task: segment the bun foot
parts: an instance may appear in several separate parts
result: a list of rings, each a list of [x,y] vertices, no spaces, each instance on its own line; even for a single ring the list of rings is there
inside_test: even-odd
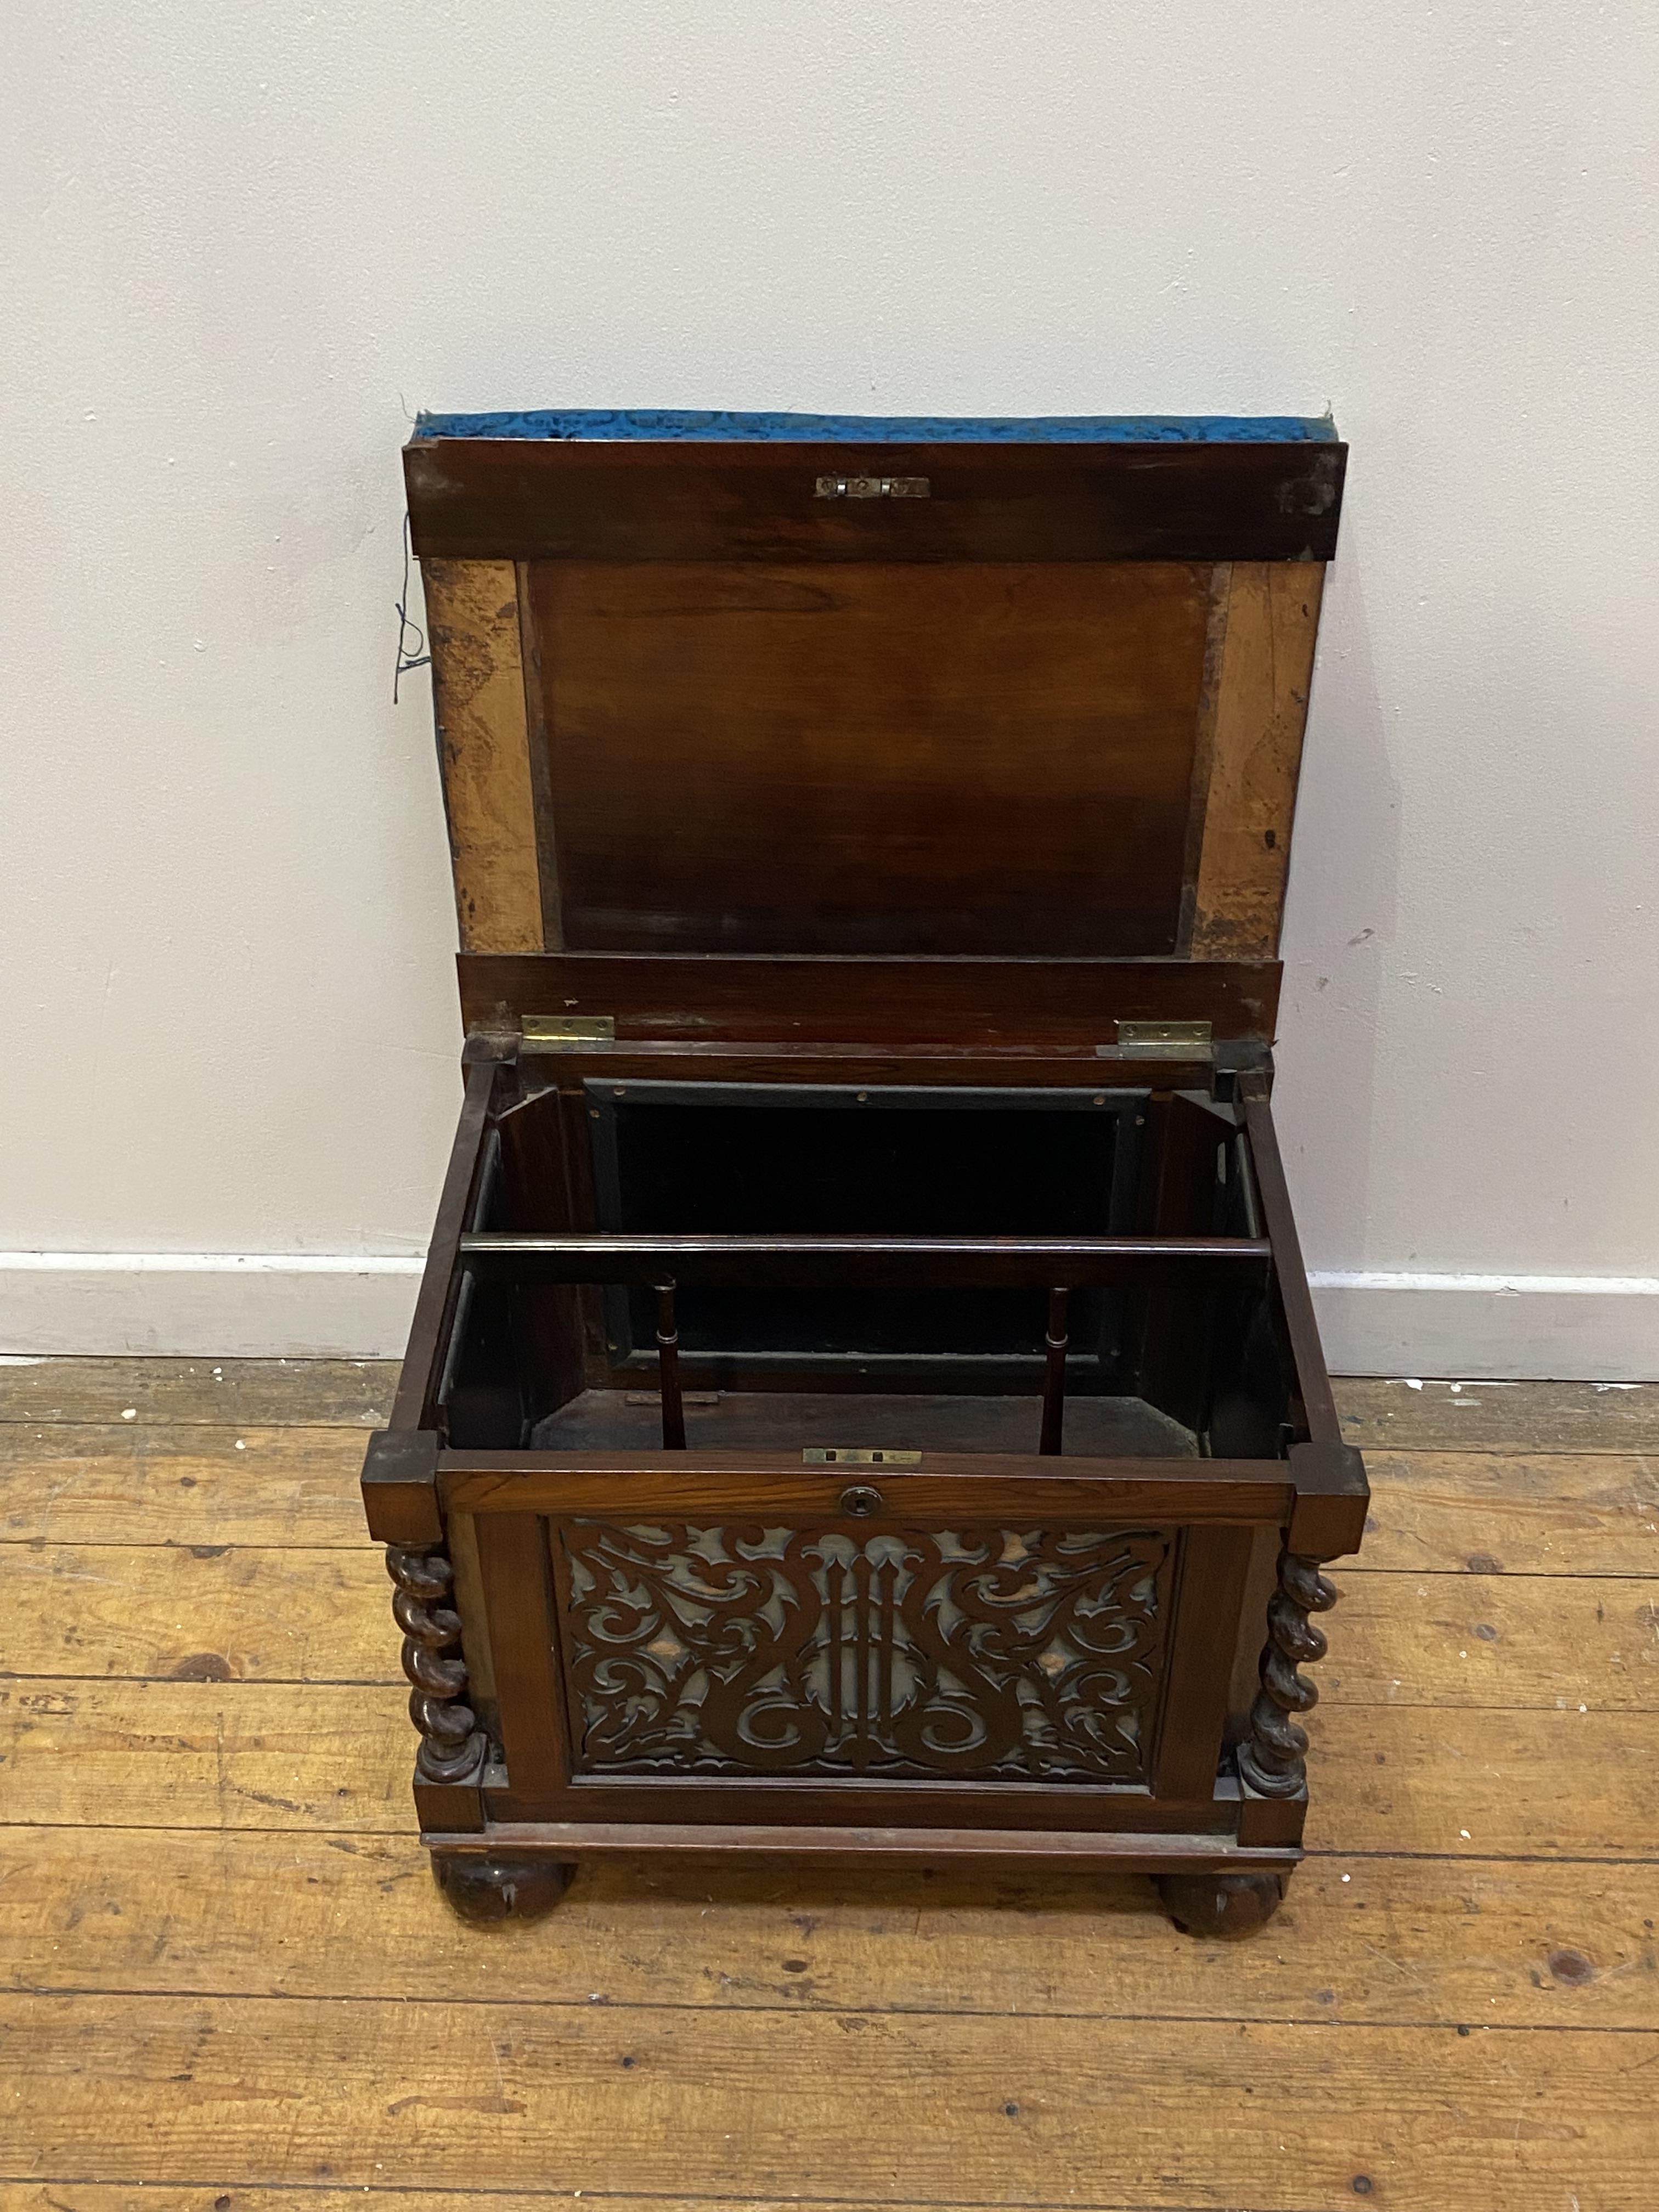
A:
[[[1270,1873],[1224,1873],[1203,1875],[1169,1875],[1157,1877],[1162,1899],[1174,1923],[1181,1931],[1197,1936],[1235,1940],[1249,1936],[1266,1924],[1278,1909],[1284,1893],[1284,1876]]]
[[[508,1918],[530,1919],[545,1913],[560,1901],[575,1871],[572,1863],[510,1854],[434,1851],[432,1855],[433,1877],[452,1908],[465,1921],[475,1923],[499,1922]]]

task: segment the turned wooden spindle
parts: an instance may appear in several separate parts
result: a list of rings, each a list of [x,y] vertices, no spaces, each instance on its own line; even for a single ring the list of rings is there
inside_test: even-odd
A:
[[[678,1340],[675,1309],[674,1287],[672,1283],[657,1286],[657,1324],[656,1339],[659,1352],[663,1449],[681,1450],[686,1449],[686,1431],[678,1364]]]
[[[1049,1291],[1042,1420],[1039,1451],[1042,1455],[1057,1455],[1061,1452],[1066,1362],[1069,1341],[1067,1319],[1068,1290],[1056,1287]]]

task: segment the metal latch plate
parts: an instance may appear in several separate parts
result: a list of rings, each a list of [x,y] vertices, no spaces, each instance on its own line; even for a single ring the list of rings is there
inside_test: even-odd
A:
[[[852,476],[821,475],[815,481],[815,496],[823,499],[925,499],[931,496],[930,478],[918,476]]]
[[[911,1466],[920,1464],[922,1455],[920,1451],[839,1448],[806,1448],[802,1452],[803,1462],[809,1465]]]

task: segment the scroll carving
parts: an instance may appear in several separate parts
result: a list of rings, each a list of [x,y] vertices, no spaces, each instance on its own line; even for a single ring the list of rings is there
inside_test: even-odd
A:
[[[804,1530],[757,1526],[629,1526],[574,1521],[559,1529],[568,1596],[565,1643],[580,1767],[609,1772],[836,1773],[1132,1783],[1145,1780],[1163,1663],[1172,1541],[1166,1532]]]
[[[1298,1669],[1323,1657],[1328,1649],[1326,1636],[1310,1616],[1329,1610],[1336,1602],[1337,1590],[1320,1571],[1317,1560],[1283,1551],[1278,1562],[1279,1585],[1268,1604],[1268,1638],[1261,1662],[1261,1689],[1251,1711],[1249,1735],[1238,1749],[1238,1766],[1244,1781],[1259,1794],[1280,1799],[1297,1796],[1305,1786],[1305,1759],[1310,1740],[1295,1716],[1309,1711],[1317,1701],[1317,1686]]]
[[[453,1564],[441,1550],[415,1551],[393,1547],[386,1550],[386,1568],[396,1587],[392,1613],[404,1635],[401,1665],[411,1685],[409,1713],[422,1738],[416,1765],[420,1778],[434,1783],[453,1783],[472,1776],[482,1757],[485,1741],[466,1699],[467,1670],[460,1652],[461,1621],[449,1601],[453,1584]]]

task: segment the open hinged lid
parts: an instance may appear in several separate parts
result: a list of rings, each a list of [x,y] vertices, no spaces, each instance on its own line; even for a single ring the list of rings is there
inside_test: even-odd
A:
[[[421,561],[464,955],[863,956],[1174,964],[1274,963],[1324,565],[1334,550],[1346,452],[1328,422],[1211,420],[893,421],[759,416],[551,414],[424,417],[404,454],[413,546]],[[506,963],[467,995],[529,1012]],[[1241,1018],[1244,1033],[1269,1033],[1277,972]]]

